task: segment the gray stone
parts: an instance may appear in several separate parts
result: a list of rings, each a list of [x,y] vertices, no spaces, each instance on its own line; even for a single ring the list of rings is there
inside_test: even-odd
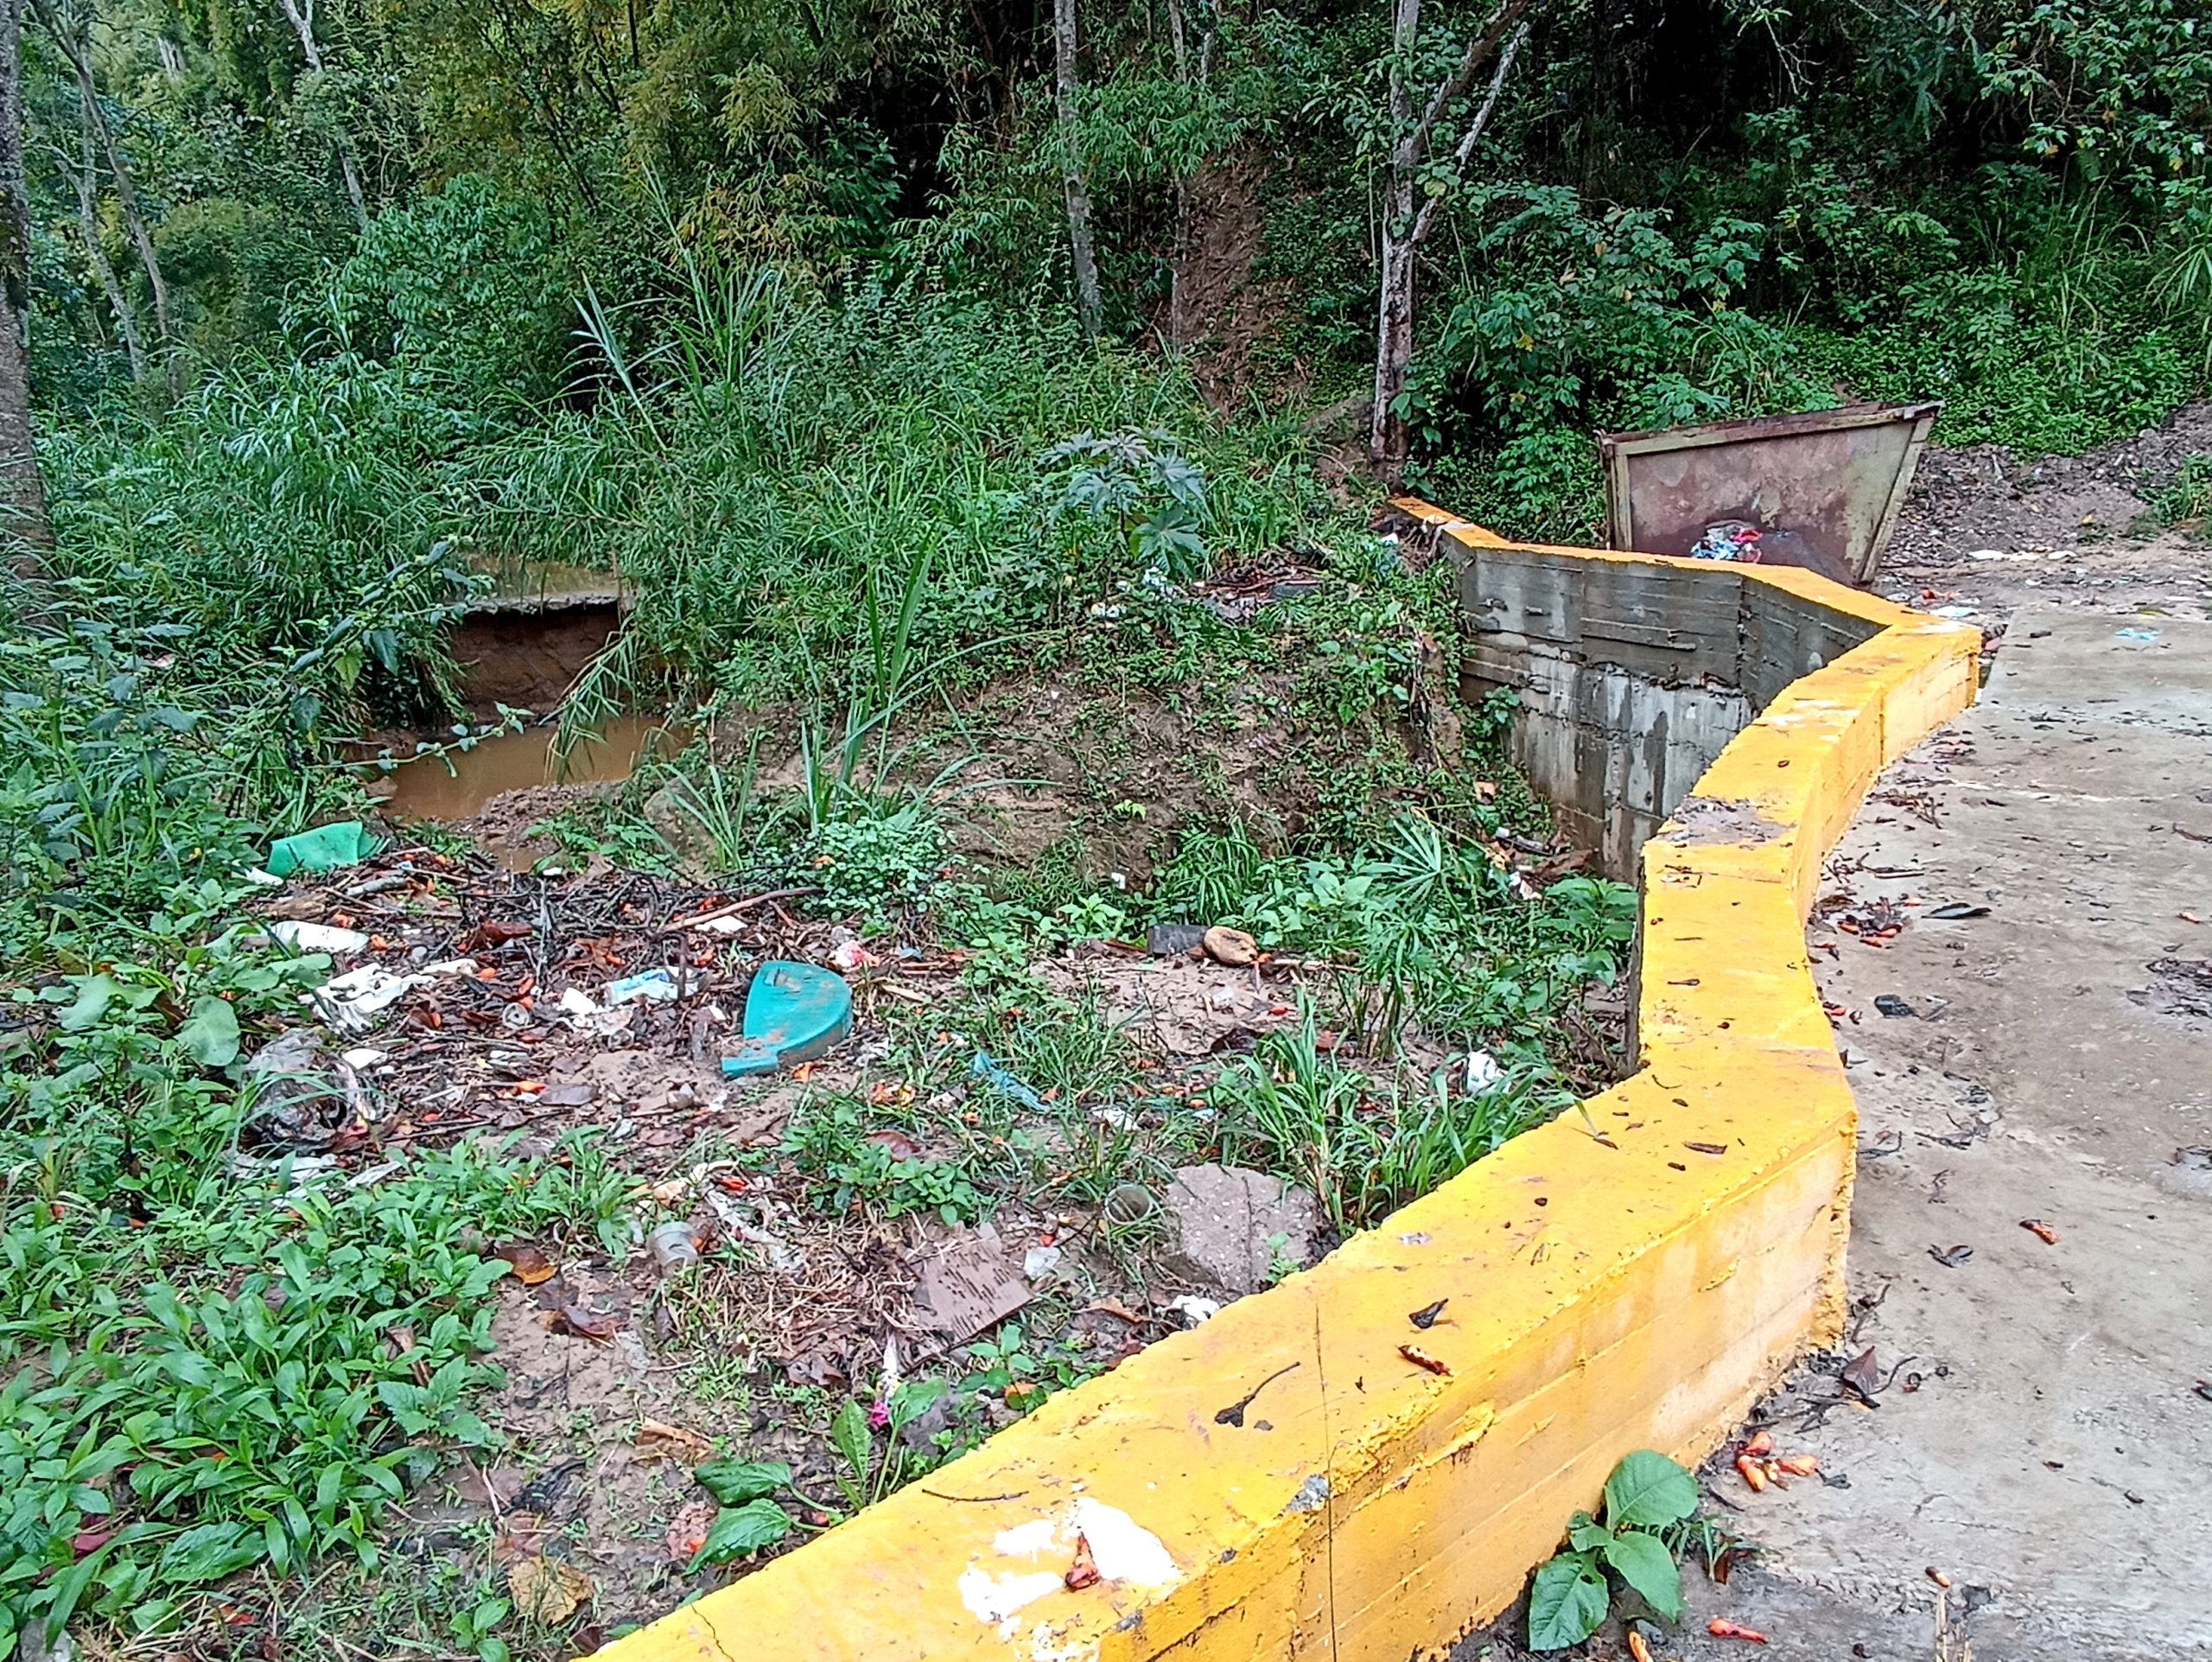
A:
[[[1179,1168],[1163,1199],[1172,1229],[1165,1264],[1172,1272],[1243,1295],[1268,1285],[1278,1253],[1301,1268],[1312,1260],[1319,1210],[1312,1193],[1262,1172],[1209,1163]]]

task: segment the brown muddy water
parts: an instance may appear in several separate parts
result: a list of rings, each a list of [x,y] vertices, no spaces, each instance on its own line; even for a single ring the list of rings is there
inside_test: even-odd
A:
[[[619,782],[629,779],[650,748],[669,755],[681,748],[686,735],[661,720],[625,716],[606,723],[598,742],[575,745],[563,759],[556,753],[553,729],[534,728],[485,740],[467,751],[454,750],[404,761],[389,777],[385,809],[403,818],[452,822],[474,818],[493,798],[511,792],[547,786],[576,786]]]

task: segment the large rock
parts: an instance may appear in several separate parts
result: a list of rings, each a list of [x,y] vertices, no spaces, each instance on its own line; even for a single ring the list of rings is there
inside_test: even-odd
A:
[[[1268,1286],[1277,1255],[1301,1267],[1312,1260],[1318,1213],[1313,1194],[1262,1172],[1206,1163],[1179,1168],[1163,1199],[1173,1232],[1166,1264],[1173,1272],[1243,1295]]]

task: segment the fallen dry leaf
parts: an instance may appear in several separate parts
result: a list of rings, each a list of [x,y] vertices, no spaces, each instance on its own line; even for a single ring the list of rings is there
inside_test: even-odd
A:
[[[1864,1399],[1871,1401],[1880,1386],[1881,1376],[1874,1347],[1870,1346],[1844,1366],[1840,1376],[1840,1382]]]
[[[577,1566],[542,1556],[530,1556],[516,1559],[507,1567],[507,1586],[518,1614],[549,1626],[564,1622],[594,1596],[595,1588],[589,1576]]]
[[[1444,1362],[1410,1345],[1400,1345],[1398,1348],[1399,1353],[1406,1360],[1427,1372],[1440,1377],[1449,1377],[1450,1370]]]
[[[1758,1631],[1735,1622],[1726,1618],[1715,1616],[1709,1621],[1707,1630],[1712,1636],[1721,1638],[1732,1638],[1764,1645],[1769,1642],[1767,1636]]]
[[[558,1271],[557,1265],[537,1245],[525,1242],[507,1242],[493,1246],[487,1255],[507,1263],[517,1279],[525,1285],[537,1285],[552,1278]]]
[[[617,1324],[613,1318],[595,1317],[580,1306],[573,1303],[541,1315],[541,1322],[551,1332],[575,1336],[598,1342],[604,1342],[612,1339],[617,1330]]]
[[[711,1458],[714,1451],[711,1440],[695,1430],[646,1417],[643,1419],[633,1445],[638,1460],[666,1459],[678,1461],[687,1466],[696,1466]]]
[[[1744,1455],[1757,1458],[1763,1457],[1771,1453],[1774,1446],[1773,1439],[1769,1432],[1760,1431],[1744,1443],[1740,1451]]]
[[[1078,1532],[1074,1561],[1064,1576],[1065,1584],[1071,1590],[1080,1590],[1096,1584],[1102,1577],[1086,1536]]]
[[[678,1510],[670,1525],[665,1536],[665,1550],[671,1562],[688,1566],[704,1545],[719,1511],[718,1503],[710,1499],[691,1500]]]
[[[2052,1226],[2039,1219],[2029,1219],[2021,1220],[2020,1226],[2033,1233],[2046,1245],[2056,1245],[2060,1239],[2059,1232]]]
[[[538,1515],[529,1512],[511,1512],[492,1543],[491,1554],[495,1563],[505,1565],[542,1554],[544,1544],[555,1532],[552,1526]]]
[[[1141,1324],[1148,1319],[1117,1299],[1109,1296],[1091,1301],[1084,1307],[1084,1312],[1103,1314],[1116,1317],[1132,1324]]]
[[[1816,1456],[1807,1455],[1781,1457],[1773,1463],[1783,1472],[1802,1477],[1816,1475],[1820,1468]]]

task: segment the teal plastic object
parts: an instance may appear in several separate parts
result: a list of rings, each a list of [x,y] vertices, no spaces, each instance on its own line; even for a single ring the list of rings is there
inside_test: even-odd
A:
[[[265,867],[270,874],[281,879],[296,869],[321,872],[357,863],[376,851],[378,841],[359,821],[334,823],[278,839],[271,846]]]
[[[850,1035],[852,1004],[850,989],[840,976],[814,965],[773,959],[762,965],[753,979],[747,999],[740,1049],[722,1060],[722,1073],[731,1077],[755,1076],[817,1058]]]

